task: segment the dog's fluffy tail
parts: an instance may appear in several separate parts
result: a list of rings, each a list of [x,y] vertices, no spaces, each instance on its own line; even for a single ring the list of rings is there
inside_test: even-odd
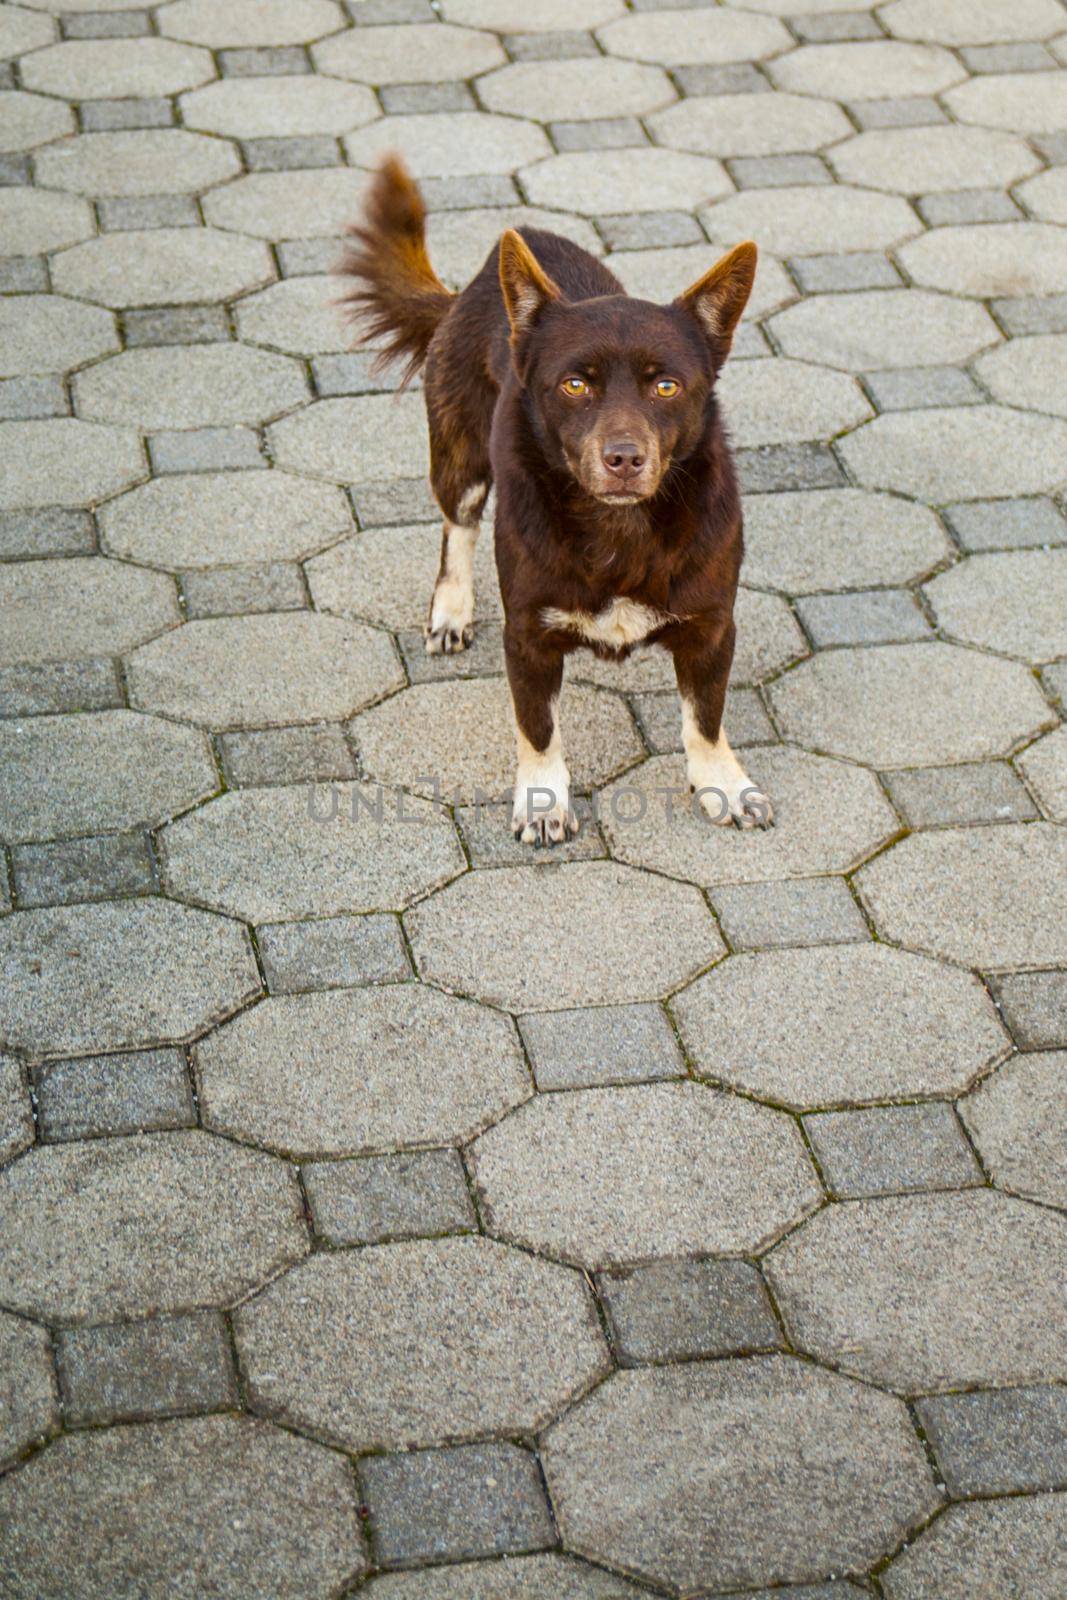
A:
[[[346,229],[347,245],[336,270],[339,275],[356,281],[340,298],[346,320],[356,328],[360,343],[384,334],[388,338],[375,363],[376,371],[399,358],[406,358],[401,387],[406,386],[422,366],[436,328],[455,297],[438,279],[428,259],[425,243],[425,207],[418,189],[398,155],[388,155],[371,181],[362,219]]]

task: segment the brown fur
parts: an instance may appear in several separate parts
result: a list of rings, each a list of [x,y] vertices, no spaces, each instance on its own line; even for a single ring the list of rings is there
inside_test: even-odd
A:
[[[344,269],[363,280],[349,298],[369,315],[370,329],[391,336],[386,356],[405,355],[409,374],[424,360],[433,489],[447,520],[474,525],[491,482],[497,484],[496,557],[505,611],[505,658],[520,733],[537,752],[548,749],[565,656],[585,642],[572,631],[547,624],[545,611],[598,614],[620,596],[663,613],[662,623],[647,637],[673,653],[680,692],[692,705],[701,737],[716,744],[734,646],[733,607],[742,555],[741,499],[713,388],[755,275],[755,246],[740,245],[668,307],[631,299],[604,265],[566,238],[536,230],[508,231],[464,292],[451,298],[437,280],[426,257],[421,201],[396,159],[387,162],[374,181],[365,223],[352,231],[361,247],[347,257]],[[596,643],[597,654],[622,660],[630,650]],[[452,634],[444,649],[464,647],[466,631]],[[661,394],[657,384],[677,381],[678,394]],[[441,571],[448,565],[448,526]]]

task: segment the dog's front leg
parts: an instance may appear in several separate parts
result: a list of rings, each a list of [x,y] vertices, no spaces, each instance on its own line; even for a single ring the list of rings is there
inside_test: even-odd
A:
[[[536,846],[559,843],[579,829],[570,805],[570,776],[563,758],[559,721],[559,701],[563,672],[563,654],[520,639],[506,626],[504,639],[507,670],[516,723],[518,759],[511,830],[522,841]]]
[[[773,808],[770,799],[752,783],[731,748],[721,722],[734,647],[735,628],[732,620],[714,642],[703,640],[699,634],[673,652],[681,703],[683,739],[689,784],[710,820],[719,825],[735,824],[741,828],[768,827],[773,823]]]

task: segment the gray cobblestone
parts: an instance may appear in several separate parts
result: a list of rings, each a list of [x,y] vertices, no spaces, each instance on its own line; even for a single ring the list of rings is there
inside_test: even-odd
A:
[[[865,384],[877,408],[882,411],[983,403],[985,398],[969,374],[956,367],[917,367],[870,373],[865,376]]]
[[[810,294],[889,287],[898,288],[902,281],[897,270],[884,255],[870,252],[858,252],[844,255],[814,255],[790,261],[789,266],[804,292]]]
[[[1067,519],[1051,500],[1038,497],[1024,497],[1013,500],[964,502],[946,507],[944,513],[950,529],[967,552],[1067,544]]]
[[[789,19],[791,28],[801,41],[807,43],[823,43],[884,38],[883,33],[874,17],[862,10],[837,12],[832,10],[827,13],[818,12]]]
[[[354,762],[341,729],[335,725],[306,726],[240,731],[220,735],[218,740],[224,773],[229,784],[237,787],[352,778],[356,775]]]
[[[95,531],[90,513],[58,507],[44,507],[25,511],[0,511],[0,559],[81,555],[93,553],[96,548]]]
[[[336,240],[316,239],[280,241],[275,248],[282,277],[287,277],[323,274],[331,271],[337,259],[338,251]]]
[[[563,60],[594,56],[599,54],[594,38],[590,33],[576,31],[570,32],[553,32],[506,35],[503,42],[508,55],[515,61],[550,60]]]
[[[313,358],[311,364],[313,376],[318,393],[324,397],[386,392],[395,388],[399,382],[396,368],[388,368],[379,374],[373,371],[377,357],[367,351],[331,355],[323,355]],[[421,386],[421,378],[415,382]]]
[[[231,335],[227,314],[223,307],[214,305],[126,311],[122,319],[127,347],[135,348],[142,346],[210,343],[229,339]]]
[[[476,109],[476,104],[468,87],[460,82],[444,82],[437,84],[430,83],[400,84],[383,86],[379,93],[382,105],[387,114],[466,111]]]
[[[45,1141],[62,1141],[193,1126],[196,1120],[189,1075],[183,1054],[177,1049],[159,1049],[134,1053],[75,1058],[53,1062],[35,1069],[34,1086],[41,1136]]]
[[[21,154],[0,155],[0,187],[12,186],[28,184],[31,179],[31,171],[29,157]]]
[[[9,256],[0,258],[0,293],[25,293],[46,291],[49,285],[47,266],[43,258],[32,256]]]
[[[755,66],[745,63],[735,63],[723,65],[702,64],[693,66],[682,66],[675,69],[674,76],[679,88],[685,96],[707,96],[737,93],[755,93],[768,91],[771,85]]]
[[[439,520],[440,512],[433,499],[428,486],[423,479],[395,479],[388,482],[362,484],[355,487],[351,495],[354,509],[361,527],[379,527]]]
[[[77,901],[110,899],[126,895],[154,893],[156,885],[152,859],[145,836],[138,832],[57,842],[16,846],[13,852],[14,881],[19,904],[26,907],[63,904]]]
[[[836,595],[816,595],[801,597],[796,601],[797,613],[816,648],[838,645],[876,644],[920,639],[930,636],[932,630],[909,590],[875,590]]]
[[[981,762],[945,767],[895,771],[885,775],[885,781],[893,800],[912,827],[920,828],[951,824],[1031,819],[1038,815],[1037,809],[1011,767],[1002,762]]]
[[[748,884],[725,885],[712,891],[712,901],[728,943],[739,950],[848,942],[869,938],[866,922],[842,878],[812,878]]]
[[[420,182],[420,186],[428,211],[466,210],[481,207],[511,206],[519,202],[519,195],[512,178],[502,174],[453,176],[427,178]]]
[[[218,57],[220,71],[224,77],[252,77],[283,76],[311,73],[312,67],[306,51],[299,47],[268,47],[264,48],[234,48],[220,51]]]
[[[668,1261],[595,1275],[597,1289],[605,1308],[613,1342],[623,1366],[740,1354],[781,1348],[783,1339],[765,1287],[755,1267],[739,1260]]]
[[[960,52],[961,59],[972,74],[990,74],[1056,71],[1056,59],[1041,45],[1035,41],[964,47]]]
[[[103,99],[85,102],[80,109],[81,126],[85,132],[115,131],[144,128],[171,127],[176,121],[173,101],[162,97],[138,99]]]
[[[125,10],[113,11],[102,10],[98,12],[76,13],[65,16],[62,21],[62,34],[65,39],[82,39],[148,36],[152,31],[150,15],[148,11]]]
[[[345,0],[346,9],[356,26],[372,26],[392,24],[433,22],[438,20],[429,0]]]
[[[110,197],[101,199],[96,203],[101,232],[178,227],[197,227],[201,220],[196,202],[191,197],[182,195],[161,195],[160,196]]]
[[[411,971],[395,917],[374,914],[358,916],[345,915],[288,923],[261,925],[257,931],[261,960],[271,993],[287,993],[407,979]]]
[[[597,227],[610,250],[627,250],[679,246],[703,241],[703,235],[694,217],[690,213],[673,211],[653,212],[608,215],[597,217]]]
[[[264,564],[191,570],[182,575],[181,582],[186,604],[186,614],[191,619],[208,617],[301,609],[308,605],[307,593],[298,565],[287,562],[274,562]]]
[[[647,1081],[685,1076],[685,1067],[677,1042],[663,1009],[652,1004],[595,1008],[529,1015],[519,1019],[520,1031],[530,1057],[539,1090],[586,1088],[605,1084]]]
[[[65,1417],[70,1426],[83,1426],[207,1412],[234,1407],[238,1397],[231,1350],[222,1316],[211,1311],[135,1322],[72,1329],[58,1334],[57,1351]]]
[[[371,1245],[396,1240],[439,1236],[476,1231],[477,1223],[460,1157],[455,1150],[434,1150],[304,1164],[302,1174],[316,1233],[333,1246]]]
[[[841,487],[845,481],[838,462],[827,446],[819,444],[782,444],[739,450],[735,454],[743,492],[751,494],[794,490]]]
[[[77,661],[0,667],[0,717],[16,717],[76,711],[97,711],[123,706],[125,699],[116,661],[106,658],[87,658]]]
[[[557,121],[549,124],[549,133],[556,148],[561,151],[591,149],[614,149],[647,143],[647,137],[636,116],[580,121]]]
[[[803,1122],[831,1191],[842,1200],[884,1194],[928,1189],[957,1188],[983,1183],[983,1175],[950,1105],[941,1104],[882,1107],[808,1115]]]
[[[808,155],[781,155],[762,157],[741,157],[726,161],[727,168],[738,188],[788,187],[795,185],[826,184],[835,180],[819,157]]]
[[[158,474],[263,467],[264,461],[257,435],[248,427],[234,426],[230,427],[212,427],[172,432],[164,431],[154,434],[149,441],[149,453],[154,471]]]
[[[930,125],[948,121],[946,114],[936,100],[921,96],[911,96],[904,98],[875,99],[855,103],[849,108],[862,129],[876,129]]]
[[[951,1495],[996,1494],[1060,1488],[1067,1479],[1067,1388],[1032,1386],[928,1397],[917,1401],[915,1408]]]
[[[57,376],[24,376],[0,381],[0,420],[40,418],[67,415],[70,409],[63,381]]]
[[[322,168],[340,164],[342,160],[340,146],[334,138],[324,135],[309,135],[301,137],[263,138],[243,141],[242,150],[247,168],[250,172]]]
[[[990,983],[1010,1032],[1022,1050],[1042,1050],[1067,1045],[1067,971],[1052,970],[1010,973],[991,977]]]
[[[1067,331],[1067,293],[1059,293],[1046,296],[992,300],[992,310],[1010,337],[1032,334],[1059,333]]]
[[[917,208],[924,221],[931,227],[950,225],[1021,220],[1022,214],[1018,207],[1008,195],[998,190],[973,190],[947,191],[928,195],[918,199]]]

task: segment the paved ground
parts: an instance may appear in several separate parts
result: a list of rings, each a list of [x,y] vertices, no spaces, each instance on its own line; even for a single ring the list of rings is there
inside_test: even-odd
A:
[[[0,1597],[4,1600],[325,1600],[635,1600],[647,1594],[1061,1600],[1066,1590],[1067,829],[1067,8],[1046,0],[754,0],[668,11],[655,1],[368,0],[29,1],[0,7],[0,700],[0,1160]],[[371,164],[397,145],[426,184],[434,260],[462,282],[505,224],[529,217],[602,251],[632,290],[667,299],[745,235],[764,250],[754,305],[723,387],[747,491],[748,551],[729,729],[781,819],[766,836],[712,830],[665,795],[683,776],[667,658],[574,666],[564,714],[586,822],[579,840],[547,858],[511,843],[502,806],[512,759],[490,538],[480,555],[480,635],[464,658],[427,659],[419,633],[438,552],[418,393],[395,400],[343,346],[324,275]]]

